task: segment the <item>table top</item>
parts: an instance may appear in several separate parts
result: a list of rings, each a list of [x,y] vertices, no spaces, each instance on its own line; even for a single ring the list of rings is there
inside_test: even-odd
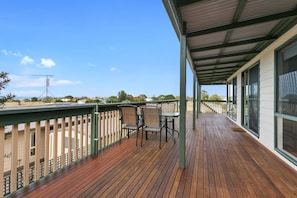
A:
[[[165,117],[177,117],[181,114],[178,112],[165,112],[163,113],[162,111],[162,116]]]

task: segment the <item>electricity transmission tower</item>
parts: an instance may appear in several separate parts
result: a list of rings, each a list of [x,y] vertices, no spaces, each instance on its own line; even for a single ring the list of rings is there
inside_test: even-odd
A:
[[[46,93],[46,99],[48,99],[48,93],[49,81],[49,77],[53,77],[53,75],[32,75],[35,76],[45,76],[46,78],[46,91],[45,89]]]

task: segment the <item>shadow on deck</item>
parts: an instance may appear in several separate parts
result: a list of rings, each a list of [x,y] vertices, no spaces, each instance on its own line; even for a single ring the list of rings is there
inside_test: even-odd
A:
[[[11,195],[11,197],[126,197],[252,197],[297,197],[297,172],[279,159],[271,152],[265,148],[248,134],[242,131],[225,116],[217,114],[201,114],[197,122],[197,130],[192,130],[191,115],[187,115],[186,148],[186,170],[179,169],[178,152],[178,140],[175,145],[171,137],[166,144],[163,137],[162,146],[160,150],[158,135],[152,135],[142,147],[135,147],[135,135],[111,148],[101,152],[98,156],[87,159],[66,168],[22,189]]]

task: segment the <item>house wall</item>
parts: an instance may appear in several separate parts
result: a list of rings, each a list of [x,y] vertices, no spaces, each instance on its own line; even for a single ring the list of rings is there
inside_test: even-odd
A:
[[[12,150],[11,152],[12,137],[10,132],[6,137],[4,141],[4,172],[12,170],[11,169],[11,156]],[[18,167],[24,165],[25,149],[25,142],[24,131],[22,130],[21,129],[18,133]],[[39,149],[39,156],[40,158],[44,158],[45,152],[45,132],[44,128],[41,128],[40,135],[40,143],[41,147]],[[54,146],[53,143],[54,135],[52,131],[51,131],[49,135],[49,159],[53,159]],[[61,157],[62,149],[61,145],[62,138],[62,134],[60,129],[59,128],[57,139],[57,155]],[[80,147],[80,133],[78,133],[77,140],[77,146]],[[35,161],[35,155],[29,157],[29,161],[30,163]],[[72,134],[72,147],[74,147],[73,143],[74,141],[75,132],[73,129]],[[65,153],[68,153],[68,144],[66,141],[65,146]],[[68,138],[68,130],[66,130],[65,135],[66,138]],[[86,146],[85,141],[83,141],[83,146],[85,147]],[[36,129],[31,128],[31,132],[32,132]],[[90,144],[90,139],[88,138],[89,146]],[[84,139],[86,138],[84,134]],[[90,131],[90,127],[88,130]]]
[[[12,138],[11,134],[7,134],[6,138],[4,141],[4,156],[5,154],[4,161],[4,172],[9,171],[11,168],[11,155],[12,151],[11,150]],[[24,150],[25,146],[24,140],[25,141],[24,135],[24,131],[22,130],[18,132],[18,166],[23,166],[24,164],[25,148]],[[44,145],[44,130],[41,130],[41,145]],[[44,147],[41,147],[40,150],[40,157],[43,158],[44,156]],[[30,156],[29,159],[30,162],[34,162],[35,160],[35,154],[34,156]],[[31,131],[34,131],[34,129],[31,129]]]
[[[296,25],[269,46],[254,58],[246,64],[230,77],[228,81],[237,76],[237,116],[236,123],[241,126],[242,94],[242,84],[241,73],[258,62],[260,63],[259,67],[260,67],[259,75],[260,79],[260,86],[259,123],[259,139],[250,133],[253,137],[285,161],[297,171],[297,167],[291,163],[274,150],[275,146],[275,121],[274,117],[275,99],[275,78],[274,80],[275,72],[275,49],[277,48],[293,37],[297,35],[297,25]]]

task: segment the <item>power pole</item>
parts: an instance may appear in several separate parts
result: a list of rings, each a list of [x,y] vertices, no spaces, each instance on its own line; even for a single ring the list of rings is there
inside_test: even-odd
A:
[[[48,98],[48,93],[49,81],[49,77],[53,77],[53,75],[32,75],[35,76],[45,76],[46,78],[46,98]]]

